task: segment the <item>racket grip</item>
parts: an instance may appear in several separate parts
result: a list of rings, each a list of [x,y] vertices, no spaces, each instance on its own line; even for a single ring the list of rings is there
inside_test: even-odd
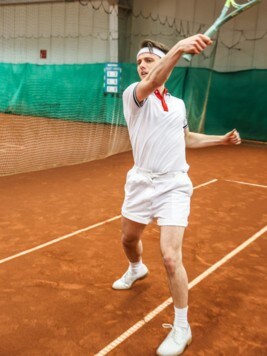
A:
[[[189,53],[185,54],[182,56],[186,61],[190,62],[192,60],[193,56],[193,54],[187,54]]]

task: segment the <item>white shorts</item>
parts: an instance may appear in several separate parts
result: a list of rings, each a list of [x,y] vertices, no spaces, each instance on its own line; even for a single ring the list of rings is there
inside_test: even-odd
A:
[[[190,211],[190,201],[193,191],[193,187],[191,181],[186,172],[176,172],[160,174],[141,169],[134,166],[128,173],[125,186],[125,197],[122,209],[122,215],[127,218],[133,221],[144,224],[149,224],[155,217],[159,226],[168,225],[181,226],[186,227],[188,224],[188,218]]]

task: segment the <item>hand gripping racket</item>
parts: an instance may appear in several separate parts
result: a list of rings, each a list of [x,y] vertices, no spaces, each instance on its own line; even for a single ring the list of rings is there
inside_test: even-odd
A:
[[[226,0],[226,1],[220,15],[212,25],[204,34],[205,35],[211,38],[218,30],[222,25],[241,13],[246,10],[259,3],[262,0],[252,0],[248,1],[244,0],[238,0],[238,3],[233,0]],[[195,54],[184,54],[183,57],[185,60],[190,61],[194,55]]]

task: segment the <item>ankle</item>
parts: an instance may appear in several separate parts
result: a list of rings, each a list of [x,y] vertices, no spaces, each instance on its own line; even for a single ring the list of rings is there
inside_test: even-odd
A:
[[[188,312],[188,306],[187,306],[183,308],[178,308],[174,307],[175,315],[174,322],[174,326],[177,327],[187,328],[189,324],[188,323],[188,316],[187,318]]]
[[[131,273],[135,274],[139,272],[143,265],[142,261],[142,257],[138,262],[129,262],[129,268],[131,272]]]

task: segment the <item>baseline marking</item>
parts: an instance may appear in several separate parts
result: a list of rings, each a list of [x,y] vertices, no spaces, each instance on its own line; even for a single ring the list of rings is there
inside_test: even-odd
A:
[[[226,180],[224,181],[230,182],[242,184],[246,185],[259,187],[263,188],[267,188],[267,187],[266,185],[262,185],[258,184],[250,183],[240,181],[230,180]]]
[[[7,262],[11,260],[22,256],[38,250],[56,243],[71,237],[90,230],[103,225],[110,222],[117,220],[121,218],[121,215],[119,215],[114,217],[87,227],[73,232],[60,237],[52,240],[45,243],[32,248],[21,252],[6,258],[0,260],[0,264]],[[195,187],[192,189],[197,189],[204,186],[208,185],[217,181],[217,179],[213,179],[213,180],[206,182]]]
[[[173,303],[172,298],[168,298],[168,299],[148,314],[141,320],[139,321],[113,341],[96,354],[93,356],[103,356],[107,354],[118,346],[124,341],[131,336],[142,327],[144,326],[151,320],[170,305]],[[229,260],[241,251],[266,232],[267,232],[267,225],[252,236],[243,243],[233,250],[228,254],[197,277],[192,281],[188,285],[189,289],[191,289],[212,273]]]

